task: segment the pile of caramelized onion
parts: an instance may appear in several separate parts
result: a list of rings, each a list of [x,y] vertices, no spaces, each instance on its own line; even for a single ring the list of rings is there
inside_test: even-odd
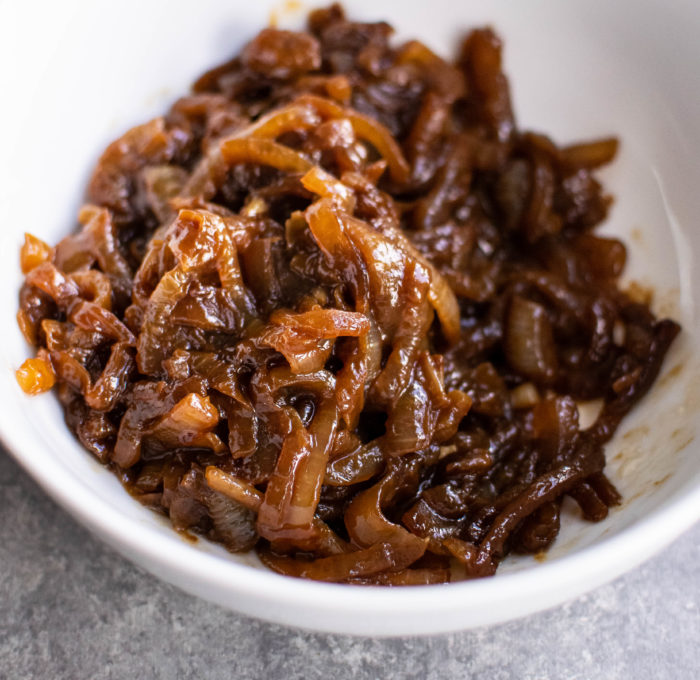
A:
[[[78,230],[52,247],[28,234],[21,255],[20,328],[38,352],[18,370],[18,381],[29,394],[56,388],[68,424],[84,447],[118,475],[134,498],[167,515],[177,530],[201,534],[233,551],[256,550],[265,564],[283,574],[334,582],[397,585],[424,584],[493,574],[506,553],[546,550],[558,534],[562,502],[568,495],[591,522],[603,519],[620,497],[604,473],[604,446],[624,416],[649,389],[680,326],[660,319],[616,285],[627,256],[622,242],[593,234],[611,204],[593,173],[616,155],[616,139],[559,147],[545,136],[517,130],[501,61],[501,43],[489,28],[467,35],[454,62],[446,62],[418,41],[391,46],[389,24],[349,22],[338,5],[311,13],[307,33],[265,29],[229,62],[205,74],[164,116],[132,129],[105,150],[89,183]],[[603,404],[592,426],[580,427],[578,406],[593,399]]]

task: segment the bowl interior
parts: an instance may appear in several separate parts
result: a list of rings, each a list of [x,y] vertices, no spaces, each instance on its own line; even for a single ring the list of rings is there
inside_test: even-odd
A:
[[[584,523],[570,506],[559,537],[542,566],[529,557],[507,558],[493,582],[450,585],[429,601],[415,591],[386,594],[356,588],[350,601],[342,587],[325,587],[327,601],[299,611],[299,598],[324,586],[292,582],[267,572],[251,577],[259,563],[253,555],[231,555],[204,540],[186,544],[160,518],[131,500],[116,480],[73,441],[53,394],[30,399],[20,392],[12,374],[30,352],[14,323],[20,276],[18,257],[23,232],[30,231],[52,244],[74,227],[86,179],[102,148],[129,127],[161,113],[204,70],[228,58],[273,16],[282,25],[299,25],[308,6],[295,3],[200,0],[197,4],[164,2],[89,3],[73,0],[45,6],[45,20],[37,24],[27,3],[5,7],[0,37],[2,92],[11,93],[0,115],[3,156],[0,178],[3,220],[0,266],[6,293],[0,300],[0,316],[8,327],[0,351],[0,435],[13,454],[55,497],[102,536],[143,565],[197,594],[266,618],[344,632],[430,632],[506,618],[564,599],[640,560],[699,516],[700,457],[695,439],[700,408],[700,364],[695,352],[699,334],[695,292],[700,290],[695,258],[700,256],[700,235],[694,225],[700,210],[700,168],[692,154],[700,145],[700,81],[694,77],[700,51],[695,37],[700,26],[700,9],[685,1],[668,7],[592,1],[486,2],[412,1],[399,4],[359,0],[345,3],[349,16],[390,21],[401,38],[418,37],[442,55],[450,54],[467,28],[489,22],[504,39],[506,63],[520,127],[547,133],[559,143],[612,134],[622,138],[620,157],[601,177],[617,200],[603,232],[621,236],[631,251],[625,278],[653,291],[655,312],[680,320],[685,330],[670,352],[655,388],[623,424],[607,451],[609,473],[625,498],[604,523]],[[533,592],[508,603],[494,585],[527,574]],[[409,621],[396,613],[420,606],[435,613],[448,612],[441,622]],[[499,603],[489,613],[475,611],[476,592]],[[658,520],[654,536],[641,530],[653,517]],[[560,591],[548,585],[546,576],[562,578]],[[371,625],[360,619],[371,609],[377,618]],[[592,555],[602,566],[591,576]],[[275,607],[274,597],[288,598]]]

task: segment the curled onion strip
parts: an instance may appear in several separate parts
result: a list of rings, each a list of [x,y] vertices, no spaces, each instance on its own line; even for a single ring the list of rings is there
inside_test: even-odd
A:
[[[305,173],[313,168],[313,164],[299,153],[284,145],[263,138],[235,138],[226,140],[221,143],[221,152],[223,161],[229,165],[244,163],[250,163],[270,166],[285,172]]]
[[[281,539],[294,540],[308,539],[313,534],[313,518],[317,506],[326,465],[337,427],[337,408],[332,402],[328,401],[320,406],[308,431],[296,420],[292,431],[285,440],[276,465],[275,471],[270,479],[259,511],[257,524],[260,535],[271,540]]]
[[[223,494],[254,512],[258,512],[263,500],[263,494],[250,484],[227,473],[213,466],[209,466],[205,471],[205,477],[208,484],[211,488]],[[314,516],[313,525],[313,534],[309,540],[304,543],[305,547],[309,547],[322,554],[331,555],[349,552],[349,546],[341,539],[322,521]]]

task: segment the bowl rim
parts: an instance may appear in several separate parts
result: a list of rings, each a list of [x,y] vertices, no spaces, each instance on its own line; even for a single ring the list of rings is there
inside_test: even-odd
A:
[[[195,583],[205,582],[230,594],[254,594],[260,603],[255,609],[240,607],[242,613],[271,621],[327,632],[365,634],[357,624],[322,625],[325,618],[339,611],[373,618],[365,622],[373,635],[388,636],[407,633],[420,634],[413,622],[397,623],[396,616],[405,613],[421,616],[454,613],[468,603],[471,612],[483,607],[492,608],[476,616],[465,616],[462,623],[452,617],[431,621],[427,634],[446,632],[509,620],[563,603],[621,575],[664,548],[700,518],[700,485],[690,484],[675,496],[666,499],[654,510],[613,535],[601,538],[596,543],[529,568],[488,578],[408,588],[393,588],[325,583],[284,576],[269,570],[236,563],[221,556],[194,549],[173,532],[169,535],[123,514],[65,466],[8,420],[7,412],[0,409],[0,442],[27,473],[58,503],[102,540],[132,556],[136,554],[149,560],[148,569],[162,577],[161,569],[178,574]],[[280,616],[274,605],[299,610],[300,617]],[[510,603],[510,608],[498,609],[497,603]]]

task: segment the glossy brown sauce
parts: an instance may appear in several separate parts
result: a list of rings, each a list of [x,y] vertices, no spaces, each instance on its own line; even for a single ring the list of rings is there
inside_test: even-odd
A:
[[[118,474],[134,498],[168,515],[175,528],[204,535],[234,551],[256,549],[266,564],[281,573],[329,581],[397,585],[445,582],[455,558],[468,578],[490,575],[509,551],[541,555],[558,534],[562,499],[571,495],[587,520],[600,521],[621,498],[604,474],[604,447],[629,409],[649,390],[679,327],[617,287],[627,254],[622,242],[594,235],[612,203],[594,174],[617,153],[616,139],[559,147],[545,136],[517,128],[501,60],[501,42],[490,28],[468,33],[454,61],[446,62],[416,40],[394,47],[388,23],[354,23],[335,6],[311,13],[307,33],[265,29],[232,60],[202,76],[165,116],[132,129],[105,150],[90,180],[78,230],[52,247],[28,235],[20,261],[26,278],[20,294],[19,326],[38,351],[17,373],[27,393],[56,389],[69,426],[84,446]],[[576,402],[601,399],[603,408],[590,428],[581,429]]]

